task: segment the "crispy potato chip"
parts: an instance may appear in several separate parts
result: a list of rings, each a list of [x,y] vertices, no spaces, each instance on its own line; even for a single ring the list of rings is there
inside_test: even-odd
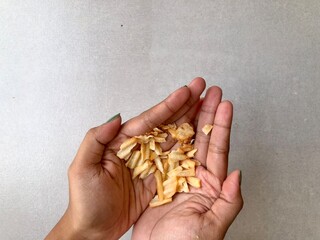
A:
[[[158,170],[162,173],[164,173],[164,170],[162,162],[160,157],[156,157],[154,160],[154,161],[156,165]]]
[[[168,172],[167,174],[169,177],[178,176],[179,176],[179,175],[183,170],[184,169],[180,166],[179,166],[174,169]]]
[[[171,133],[172,137],[182,143],[186,143],[191,139],[195,132],[194,131],[191,125],[187,123],[182,123],[176,130],[172,129],[167,130]]]
[[[187,170],[183,170],[178,173],[177,174],[176,176],[184,177],[195,176],[195,169],[185,169]],[[169,173],[168,174],[169,176]]]
[[[149,143],[142,143],[141,146],[141,151],[140,149],[141,153],[142,159],[145,160],[150,158],[150,152]]]
[[[157,157],[159,156],[153,151],[151,151],[150,154],[150,160],[153,160]]]
[[[208,124],[204,125],[204,127],[202,128],[202,132],[207,135],[210,133],[213,128],[213,125],[209,124]]]
[[[149,144],[150,150],[155,151],[155,139],[153,138],[151,138],[149,142],[150,146]]]
[[[175,123],[171,123],[173,124],[161,125],[160,124],[160,128],[163,130],[176,129],[177,127]]]
[[[161,155],[162,153],[162,149],[159,143],[155,143],[155,152],[157,155]]]
[[[157,168],[155,165],[152,165],[149,170],[147,175],[149,175],[155,172]]]
[[[164,193],[164,198],[166,199],[170,198],[177,192],[176,188],[167,188],[169,189],[165,189],[163,193]]]
[[[193,149],[193,150],[187,152],[187,154],[186,154],[188,158],[193,158],[195,154],[197,151],[197,149]]]
[[[187,183],[186,178],[182,177],[180,177],[178,181],[177,192],[189,192],[189,188]]]
[[[163,171],[162,175],[162,179],[165,180],[167,179],[167,174],[169,166],[167,159],[163,159],[165,160],[162,160],[164,173]]]
[[[126,164],[127,167],[131,169],[134,169],[136,167],[141,155],[140,153],[141,152],[137,150],[135,151],[134,151],[129,159]]]
[[[177,186],[178,182],[176,177],[172,177],[163,182],[164,191],[163,194],[164,192],[164,197],[167,198],[171,198],[177,191]]]
[[[156,127],[156,128],[153,129],[153,133],[162,133],[164,132],[160,129]]]
[[[201,187],[201,183],[199,178],[193,177],[187,177],[187,183],[196,188],[200,188]]]
[[[181,153],[177,151],[172,151],[169,155],[169,162],[174,162],[184,160],[188,158],[184,153]]]
[[[133,145],[137,143],[138,142],[136,138],[134,137],[129,139],[128,139],[123,142],[120,147],[120,149],[123,149],[128,148],[128,147]]]
[[[183,153],[184,152],[188,152],[192,150],[193,150],[193,145],[191,144],[184,144],[178,149],[181,149]]]
[[[189,159],[187,159],[182,161],[181,160],[181,165],[179,165],[185,169],[195,168],[195,162]]]
[[[147,161],[146,162],[139,166],[135,167],[133,172],[132,179],[136,178],[137,176],[145,170],[149,168],[151,166],[151,162]]]
[[[174,177],[171,177],[164,181],[163,184],[164,188],[168,188],[166,187],[173,185],[176,181],[177,183],[177,177],[173,176]]]
[[[117,154],[117,156],[121,159],[128,159],[130,157],[132,149],[136,146],[137,142],[135,138],[131,138],[127,140],[120,146],[120,149]]]
[[[149,142],[150,142],[150,140],[154,137],[152,136],[141,135],[139,136],[133,137],[138,140],[136,141],[141,144],[143,143],[145,144]]]
[[[157,136],[157,137],[166,138],[167,138],[168,134],[163,132],[161,134],[160,132]]]
[[[163,190],[163,185],[162,178],[161,174],[159,170],[156,170],[156,172],[154,174],[156,181],[157,186],[157,190],[159,201],[162,201],[164,199]]]
[[[179,164],[179,162],[175,162],[169,161],[169,158],[168,161],[168,165],[169,163],[168,172],[169,172],[176,168]]]
[[[163,143],[167,141],[166,140],[164,137],[154,137],[155,142],[159,143]]]
[[[145,169],[144,171],[140,173],[139,178],[141,179],[145,179],[148,175],[149,169],[151,168],[151,164],[149,167],[150,168]]]
[[[197,160],[193,159],[193,161],[194,161],[196,166],[201,166],[201,162]]]

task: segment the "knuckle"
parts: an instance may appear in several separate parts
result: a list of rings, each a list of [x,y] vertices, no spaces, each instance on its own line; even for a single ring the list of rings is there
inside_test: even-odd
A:
[[[86,134],[86,137],[94,137],[96,133],[96,127],[89,129]]]
[[[229,150],[229,147],[227,143],[225,146],[218,145],[214,143],[210,143],[209,146],[209,152],[216,154],[228,154]]]
[[[174,108],[170,105],[169,101],[166,99],[165,101],[164,99],[164,104],[168,111],[172,114],[174,114],[176,112]]]
[[[145,112],[143,116],[144,122],[146,124],[149,129],[153,129],[154,127],[154,123],[151,119],[152,112],[151,110],[146,112]]]
[[[216,113],[216,109],[213,109],[212,105],[204,104],[201,106],[201,112],[203,112],[211,115],[215,115]]]

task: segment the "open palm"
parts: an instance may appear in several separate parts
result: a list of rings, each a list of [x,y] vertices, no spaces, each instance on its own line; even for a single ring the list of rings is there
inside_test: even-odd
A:
[[[202,166],[198,167],[196,173],[197,177],[201,179],[202,185],[200,189],[191,188],[190,193],[180,193],[176,195],[171,203],[155,208],[147,208],[134,227],[132,239],[142,240],[147,239],[222,239],[231,223],[242,208],[243,202],[240,191],[240,171],[234,171],[227,177],[228,160],[229,142],[232,117],[232,104],[227,101],[221,102],[221,90],[216,87],[212,87],[207,92],[205,98],[195,119],[188,119],[197,127],[195,145],[198,150],[195,158],[201,162]],[[214,126],[211,135],[205,135],[201,130],[205,124],[213,124]],[[178,122],[184,121],[186,116],[183,116]]]

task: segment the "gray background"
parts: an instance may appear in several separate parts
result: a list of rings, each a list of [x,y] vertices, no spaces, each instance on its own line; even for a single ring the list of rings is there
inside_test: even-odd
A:
[[[242,240],[261,239],[320,239],[320,189],[319,185],[320,155],[320,96],[319,92],[320,82],[320,2],[316,0],[284,0],[280,1],[254,0],[233,1],[229,0],[199,1],[79,1],[75,0],[31,1],[0,0],[0,184],[0,239],[42,239],[58,220],[67,206],[68,196],[66,171],[87,129],[101,123],[118,112],[127,120],[159,101],[176,88],[184,85],[197,75],[207,79],[207,85],[221,85],[225,98],[233,101],[235,110],[230,161],[230,169],[240,168],[243,173],[243,193],[245,200],[245,207],[230,229],[226,238]]]

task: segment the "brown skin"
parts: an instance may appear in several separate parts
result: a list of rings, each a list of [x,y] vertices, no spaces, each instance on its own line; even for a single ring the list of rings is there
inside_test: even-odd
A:
[[[133,239],[181,239],[211,239],[222,239],[227,229],[242,207],[242,201],[239,184],[239,172],[237,171],[231,174],[226,178],[228,148],[232,113],[232,105],[228,102],[221,103],[221,89],[214,87],[209,89],[203,102],[199,98],[205,87],[204,79],[196,78],[186,87],[179,88],[166,99],[157,105],[122,125],[120,116],[110,122],[90,130],[82,143],[76,156],[69,169],[69,206],[61,219],[45,239],[118,239],[135,223]],[[192,194],[180,194],[175,197],[173,202],[167,205],[152,209],[148,208],[148,204],[153,197],[156,190],[154,177],[150,176],[144,180],[138,179],[131,180],[131,173],[116,155],[120,145],[123,141],[133,136],[142,134],[163,123],[177,122],[177,126],[184,122],[194,123],[198,130],[195,144],[198,149],[197,157],[204,166],[197,169],[197,175],[202,181],[202,189],[192,189]],[[200,127],[206,123],[214,123],[221,127],[215,127],[213,131],[217,136],[208,137],[202,135]],[[174,141],[170,139],[162,147],[166,149],[174,148]],[[171,233],[174,225],[175,232]]]

